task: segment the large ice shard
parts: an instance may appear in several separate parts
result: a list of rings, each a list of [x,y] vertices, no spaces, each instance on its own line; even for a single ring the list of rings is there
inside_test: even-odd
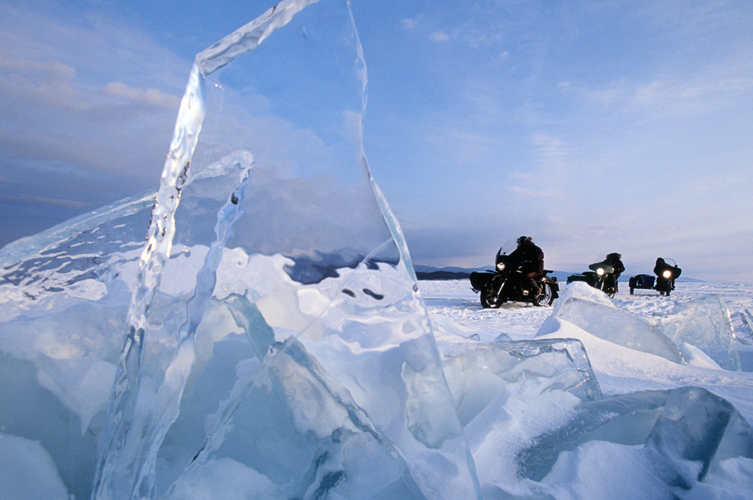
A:
[[[520,457],[529,460],[535,457],[539,465],[531,479],[540,480],[539,487],[553,498],[581,498],[585,495],[616,498],[744,498],[748,495],[749,481],[745,479],[753,469],[753,434],[749,425],[730,403],[702,388],[686,387],[669,391],[649,391],[613,397],[593,402],[585,402],[576,408],[569,422],[553,434],[540,436]],[[601,469],[613,471],[607,479],[591,470],[597,463]],[[743,479],[739,485],[734,478]]]
[[[129,319],[130,324],[115,383],[95,480],[96,498],[116,498],[124,494],[152,497],[175,496],[202,471],[218,471],[218,460],[264,479],[264,491],[283,498],[321,498],[325,496],[431,498],[476,497],[478,486],[423,306],[418,298],[407,251],[398,227],[367,168],[360,141],[366,79],[360,47],[346,1],[284,2],[197,56],[166,166]],[[232,348],[238,355],[235,375],[212,360],[215,353]],[[249,344],[245,351],[237,345],[239,334]],[[179,429],[197,437],[181,440]]]
[[[0,378],[5,386],[0,393],[0,440],[14,448],[2,447],[0,461],[13,467],[0,467],[8,475],[0,479],[13,498],[89,498],[94,473],[97,447],[122,341],[117,331],[123,328],[147,225],[155,193],[147,193],[122,201],[69,221],[34,237],[22,239],[7,246],[0,252]],[[36,494],[39,484],[61,484],[62,496]]]
[[[547,432],[555,432],[563,422],[562,418],[581,402],[601,400],[601,391],[581,342],[573,339],[556,339],[509,342],[469,342],[459,345],[446,344],[442,350],[445,373],[457,405],[458,414],[465,429],[476,465],[482,490],[486,493],[495,489],[494,484],[514,482],[516,477],[524,475],[531,465],[517,456],[524,452],[530,439]],[[496,492],[488,498],[497,498]]]
[[[567,339],[480,343],[476,332],[436,346],[400,229],[370,174],[361,145],[366,80],[364,63],[347,0],[285,1],[196,57],[158,192],[122,201],[0,250],[0,482],[3,494],[15,499],[206,499],[210,498],[295,499],[616,498],[625,484],[640,484],[638,498],[743,495],[753,474],[750,427],[729,403],[708,392],[694,388],[603,397],[581,342]],[[613,336],[611,325],[625,321],[605,299],[585,287],[577,298],[591,305],[563,301],[554,312]],[[628,331],[631,345],[671,358],[674,352],[641,324]]]
[[[445,379],[402,235],[366,164],[361,138],[366,86],[365,68],[348,1],[285,1],[200,54],[190,76],[156,200],[153,192],[106,208],[5,248],[0,256],[4,268],[0,288],[0,373],[12,389],[0,393],[3,464],[13,460],[18,477],[46,473],[36,484],[16,484],[18,498],[32,498],[43,484],[50,495],[101,498],[204,498],[206,493],[253,498],[473,498],[479,496],[474,467]]]
[[[369,171],[362,147],[362,123],[366,97],[366,69],[347,0],[286,0],[197,55],[180,110],[158,193],[150,215],[143,209],[154,197],[149,195],[48,235],[49,243],[35,240],[4,260],[22,260],[6,269],[2,291],[10,296],[4,307],[0,369],[26,393],[3,394],[1,432],[19,438],[15,446],[37,457],[39,440],[57,477],[49,480],[77,498],[196,498],[235,485],[232,496],[259,498],[475,498],[480,495],[473,465],[399,227]],[[147,242],[134,246],[130,231],[145,230]],[[50,413],[62,418],[65,431],[49,422]],[[139,217],[137,225],[122,218]]]
[[[442,348],[444,371],[457,406],[461,422],[465,426],[470,425],[490,404],[496,398],[517,398],[523,401],[529,401],[545,392],[560,391],[569,393],[581,400],[596,400],[602,397],[600,388],[581,342],[574,339],[558,339],[509,342],[472,342],[453,348],[446,345]]]
[[[569,285],[555,305],[553,314],[547,321],[555,319],[567,321],[595,336],[621,346],[657,355],[678,363],[684,361],[680,350],[661,330],[639,319],[614,305],[605,294],[583,283],[576,282]]]
[[[583,345],[578,340],[562,339],[485,343],[461,340],[442,342],[441,348],[446,376],[455,399],[477,468],[483,498],[660,498],[736,498],[745,488],[725,483],[732,477],[746,478],[753,469],[753,433],[748,423],[729,402],[703,389],[690,387],[661,391],[644,391],[607,397],[602,395]]]
[[[698,298],[678,304],[675,310],[661,319],[661,326],[665,334],[677,345],[689,344],[700,349],[717,363],[721,368],[729,370],[741,370],[741,364],[734,332],[730,321],[729,312],[722,299],[716,295],[705,295]]]

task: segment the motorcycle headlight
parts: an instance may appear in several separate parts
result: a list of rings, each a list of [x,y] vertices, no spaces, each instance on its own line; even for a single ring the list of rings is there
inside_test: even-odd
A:
[[[496,266],[497,270],[500,271],[504,270],[505,266],[505,264],[501,262],[499,263],[497,263]]]
[[[664,272],[663,270],[662,276],[666,279],[668,279],[672,277],[672,275],[671,271],[667,270],[665,270]]]
[[[596,274],[599,276],[603,276],[605,273],[604,269],[603,268],[599,268],[596,270]]]

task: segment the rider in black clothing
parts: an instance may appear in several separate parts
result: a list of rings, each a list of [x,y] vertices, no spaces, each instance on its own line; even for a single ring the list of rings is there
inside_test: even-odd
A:
[[[665,262],[663,258],[659,257],[656,261],[654,269],[654,272],[657,276],[655,288],[657,290],[666,290],[667,282],[669,282],[670,289],[674,289],[674,280],[679,277],[682,271],[677,265],[673,266]],[[669,278],[664,277],[665,270],[670,272]]]
[[[614,282],[605,283],[606,286],[613,286],[615,293],[618,291],[618,279],[621,274],[625,269],[623,262],[621,260],[621,254],[617,253],[611,253],[606,256],[605,263],[613,267],[613,276],[608,278]]]
[[[543,276],[544,264],[544,255],[542,250],[536,245],[532,241],[531,237],[522,236],[517,239],[518,246],[510,255],[508,262],[514,269],[520,269],[524,276],[524,283],[534,296],[538,296],[541,290],[535,280]]]

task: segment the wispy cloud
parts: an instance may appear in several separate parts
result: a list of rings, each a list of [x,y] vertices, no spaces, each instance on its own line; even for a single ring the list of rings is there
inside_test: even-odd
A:
[[[529,19],[529,12],[536,9],[524,4],[516,6],[497,4],[470,2],[458,11],[454,11],[452,16],[446,17],[447,12],[438,5],[430,11],[420,13],[413,17],[401,20],[402,27],[407,30],[418,32],[433,42],[440,44],[453,43],[472,48],[480,48],[499,44],[512,32],[520,27],[521,19]]]
[[[525,188],[518,186],[514,186],[508,189],[508,191],[513,194],[526,197],[535,198],[545,198],[547,199],[558,198],[559,196],[557,192],[550,190],[546,190]]]
[[[443,43],[448,41],[451,39],[451,35],[443,31],[434,31],[430,36],[431,39],[435,42],[439,43]]]
[[[75,74],[75,69],[58,61],[45,61],[43,62],[30,60],[12,59],[7,58],[4,54],[0,54],[0,68],[3,72],[12,73],[19,75],[28,75],[45,76],[58,79],[68,80],[73,78]]]
[[[753,69],[744,65],[735,64],[725,67],[710,67],[701,73],[685,78],[679,75],[668,75],[645,81],[629,82],[624,78],[594,91],[590,95],[591,101],[601,107],[614,109],[624,113],[637,114],[649,119],[685,116],[728,108],[753,93]]]
[[[158,89],[151,88],[147,89],[140,89],[132,87],[122,82],[110,82],[103,87],[103,94],[123,98],[136,103],[143,103],[154,106],[171,109],[171,111],[177,109],[180,103],[180,99],[178,96],[164,93]]]
[[[413,18],[405,18],[400,21],[402,27],[407,30],[413,30],[419,27],[419,26],[423,20],[423,14],[420,14]]]
[[[151,40],[138,29],[98,16],[77,17],[75,12],[39,12],[23,6],[0,4],[0,111],[0,149],[5,154],[26,161],[47,161],[53,159],[84,170],[115,171],[141,176],[146,170],[158,170],[163,160],[190,65]]]
[[[9,203],[17,203],[41,205],[45,205],[53,207],[82,208],[90,205],[86,202],[82,201],[38,196],[20,196],[0,195],[0,202]]]

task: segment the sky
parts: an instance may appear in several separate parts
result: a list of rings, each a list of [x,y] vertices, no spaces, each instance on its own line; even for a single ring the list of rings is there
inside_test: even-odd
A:
[[[546,268],[577,272],[611,252],[621,252],[628,274],[651,273],[656,257],[674,258],[687,277],[716,281],[753,281],[753,4],[746,0],[526,1],[438,1],[352,0],[352,8],[368,70],[368,103],[364,124],[364,148],[373,174],[402,226],[415,264],[470,267],[489,266],[501,244],[527,234],[544,250]],[[258,0],[216,2],[144,0],[0,0],[0,245],[39,232],[69,218],[158,185],[180,101],[195,54],[264,12],[275,2]]]

